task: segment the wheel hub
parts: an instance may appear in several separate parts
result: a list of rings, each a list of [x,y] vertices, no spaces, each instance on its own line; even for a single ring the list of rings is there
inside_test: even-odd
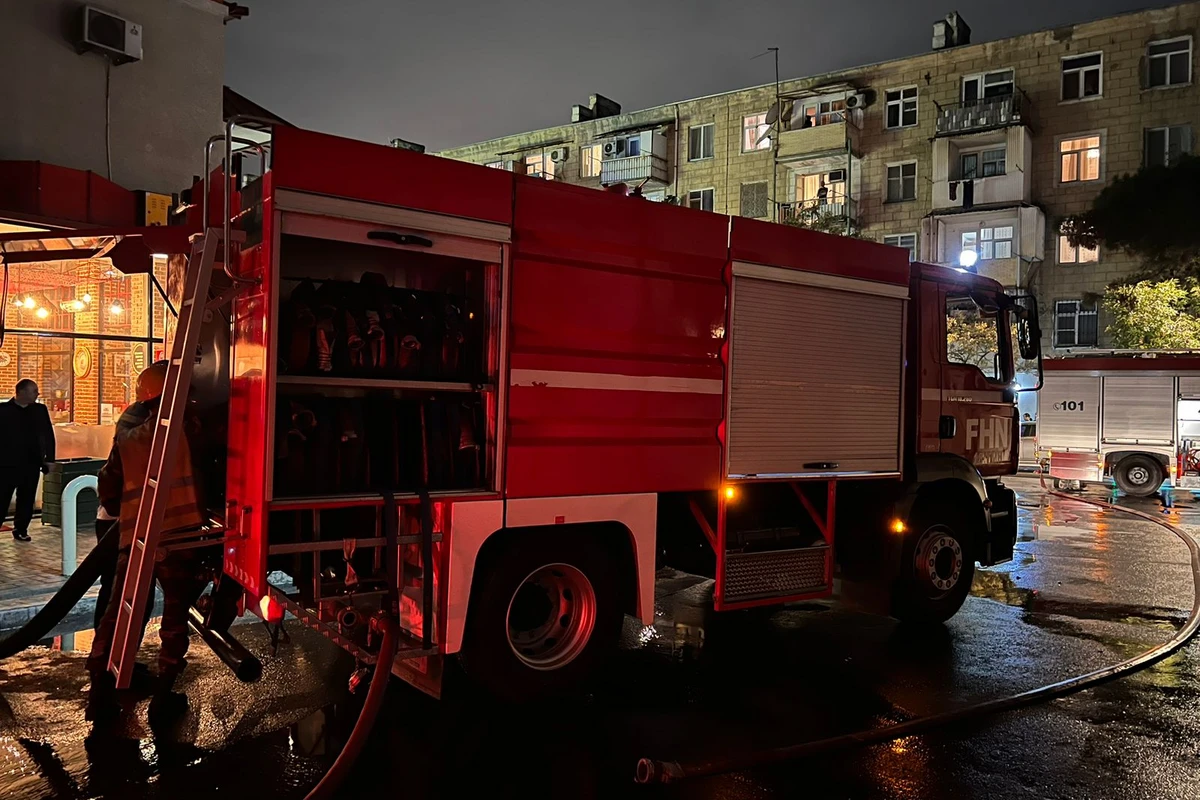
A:
[[[1130,482],[1136,485],[1142,485],[1148,482],[1150,479],[1149,471],[1144,467],[1139,465],[1129,469],[1127,474]]]
[[[956,586],[960,578],[964,564],[964,553],[958,540],[945,529],[936,528],[928,530],[921,538],[916,549],[915,558],[916,573],[923,583],[940,593],[947,593]]]
[[[546,671],[558,669],[573,661],[585,648],[595,627],[597,606],[595,590],[585,574],[575,567],[564,564],[550,564],[531,572],[518,587],[511,598],[506,616],[508,641],[515,656],[530,668]]]

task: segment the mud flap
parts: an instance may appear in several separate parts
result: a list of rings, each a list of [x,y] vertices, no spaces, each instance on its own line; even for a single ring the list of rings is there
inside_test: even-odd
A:
[[[990,517],[990,529],[980,550],[978,560],[981,566],[988,567],[1012,560],[1017,534],[1017,512],[1016,493],[998,482],[991,482],[987,484],[988,497],[991,502]]]

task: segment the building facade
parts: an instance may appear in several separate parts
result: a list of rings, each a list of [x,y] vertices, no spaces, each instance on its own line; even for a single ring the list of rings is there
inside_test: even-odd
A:
[[[10,0],[0,5],[0,61],[9,77],[0,86],[0,104],[9,111],[0,130],[0,233],[166,224],[172,193],[191,185],[193,176],[203,171],[204,142],[223,127],[224,27],[230,8],[213,0],[105,0],[93,4],[68,0]],[[8,396],[19,378],[35,379],[55,424],[59,457],[104,456],[109,448],[116,418],[133,399],[134,377],[161,354],[169,310],[148,275],[120,275],[103,258],[83,265],[67,261],[9,265],[0,321],[0,399]],[[95,6],[127,23],[96,32],[140,40],[140,59],[124,61],[79,47],[86,4]],[[160,259],[155,272],[159,283],[166,279],[166,259]]]
[[[920,55],[625,113],[603,96],[573,110],[572,123],[451,149],[444,156],[598,188],[615,182],[640,187],[645,196],[728,214],[784,221],[793,219],[907,248],[915,259],[954,265],[965,263],[1011,287],[1030,288],[1038,297],[1048,353],[1107,344],[1098,299],[1107,285],[1130,274],[1138,265],[1123,252],[1072,248],[1059,231],[1063,218],[1086,209],[1111,178],[1192,151],[1192,132],[1200,123],[1200,93],[1194,81],[1195,32],[1200,20],[1199,1],[1031,33],[998,41],[972,44],[966,22],[953,13],[934,27],[933,50]]]

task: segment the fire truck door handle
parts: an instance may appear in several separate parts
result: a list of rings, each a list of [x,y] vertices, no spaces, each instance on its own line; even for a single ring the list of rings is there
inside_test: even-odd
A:
[[[955,438],[957,431],[957,418],[950,415],[942,415],[939,421],[939,437],[942,439],[951,439]]]
[[[838,469],[839,464],[837,462],[812,462],[803,464],[803,468],[807,470],[820,470],[825,471]]]
[[[434,243],[430,239],[409,234],[405,234],[393,231],[381,230],[376,231],[371,231],[367,233],[367,239],[385,241],[400,245],[406,245],[426,247],[432,247]]]

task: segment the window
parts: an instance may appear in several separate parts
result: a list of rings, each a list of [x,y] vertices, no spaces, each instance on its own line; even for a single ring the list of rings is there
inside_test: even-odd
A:
[[[916,161],[902,164],[891,165],[887,166],[887,179],[886,202],[896,202],[912,200],[916,200]]]
[[[1100,149],[1101,139],[1099,135],[1063,140],[1060,144],[1060,181],[1064,183],[1071,182],[1093,181],[1100,179]]]
[[[754,218],[765,218],[769,216],[768,182],[763,182],[741,184],[740,205],[740,216]]]
[[[1158,88],[1190,84],[1191,56],[1192,41],[1190,36],[1172,40],[1150,43],[1147,52],[1148,63],[1147,76],[1147,87]]]
[[[661,189],[643,193],[643,198],[649,201],[656,202],[664,202],[666,199],[666,191]]]
[[[1007,378],[1003,373],[1003,361],[1001,357],[1000,314],[994,310],[990,313],[984,310],[970,296],[947,296],[946,307],[946,351],[947,363],[967,365],[978,368],[988,380],[1000,382]]]
[[[797,124],[796,118],[793,112],[793,128],[806,128],[845,121],[845,99],[836,100],[814,100],[804,103],[802,107],[802,114]]]
[[[769,149],[772,143],[767,135],[770,128],[766,120],[767,115],[763,113],[744,117],[743,122],[742,152],[748,152]]]
[[[603,154],[601,145],[588,145],[580,148],[580,177],[584,178],[597,177],[601,175],[602,159]]]
[[[693,161],[714,158],[714,146],[715,124],[710,123],[703,125],[689,128],[689,161]]]
[[[505,161],[496,161],[488,162],[484,165],[489,168],[500,169],[505,169],[506,167]]]
[[[916,256],[917,240],[917,236],[914,232],[907,234],[902,234],[885,236],[883,239],[883,244],[902,248],[908,251],[910,262],[915,260]]]
[[[966,179],[1000,176],[1005,174],[1006,151],[1004,147],[980,152],[962,153],[960,163],[960,179]]]
[[[1153,128],[1145,130],[1145,166],[1167,166],[1177,162],[1180,155],[1191,153],[1191,126],[1168,126],[1170,127]]]
[[[800,207],[805,208],[844,204],[846,200],[846,170],[835,170],[834,171],[811,174],[795,174],[795,199]]]
[[[886,106],[885,127],[890,129],[914,126],[917,124],[917,101],[918,91],[917,86],[886,91]]]
[[[1098,261],[1098,248],[1077,247],[1072,245],[1066,235],[1060,233],[1058,240],[1058,264],[1074,264],[1093,263]]]
[[[635,135],[625,139],[624,152],[624,157],[635,157],[640,155],[641,136]]]
[[[979,261],[995,259],[1005,259],[1013,257],[1012,242],[1014,235],[1014,226],[983,227],[976,231],[968,231],[963,233],[961,239],[961,249],[965,251],[969,250],[977,253]]]
[[[1098,316],[1095,304],[1085,304],[1079,300],[1056,301],[1055,314],[1055,346],[1060,348],[1073,347],[1092,347],[1097,344],[1098,324]]]
[[[1096,97],[1102,95],[1102,53],[1095,53],[1062,59],[1062,89],[1061,100],[1068,101]]]
[[[548,180],[553,180],[555,173],[555,164],[550,158],[548,152],[539,154],[526,156],[525,160],[526,174],[535,177],[541,177]]]
[[[973,75],[964,76],[962,90],[962,101],[966,104],[972,104],[983,100],[1012,95],[1014,91],[1014,83],[1013,70],[1009,69]]]
[[[714,189],[708,188],[709,189],[693,190],[689,192],[687,204],[689,208],[697,209],[712,212],[714,209]]]

